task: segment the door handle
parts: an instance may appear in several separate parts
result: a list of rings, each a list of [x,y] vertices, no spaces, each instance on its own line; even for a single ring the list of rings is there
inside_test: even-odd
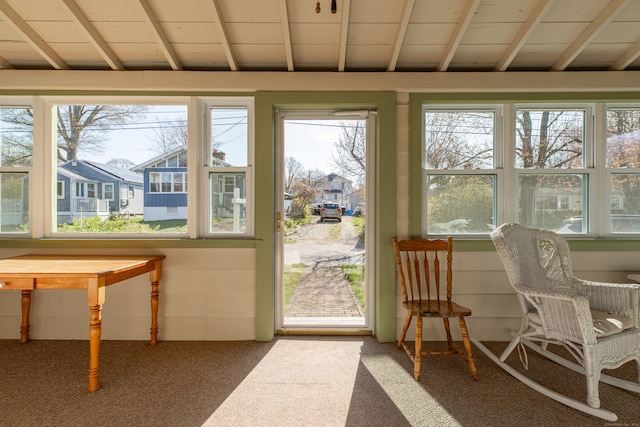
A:
[[[281,212],[277,212],[276,223],[276,231],[279,233],[281,230],[281,220],[282,222],[281,216]]]

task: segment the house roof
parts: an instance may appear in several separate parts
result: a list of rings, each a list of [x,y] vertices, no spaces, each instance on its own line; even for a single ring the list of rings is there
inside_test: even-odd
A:
[[[138,184],[143,183],[143,176],[136,172],[114,166],[86,160],[74,160],[58,165],[58,172],[62,169],[69,171],[68,166],[74,162],[79,163],[83,163],[105,175],[109,176],[114,179]],[[72,173],[78,174],[78,170],[74,170]],[[87,180],[84,177],[82,179]]]
[[[640,0],[336,0],[335,14],[329,0],[183,0],[179,1],[153,0],[138,1],[124,0],[95,1],[91,0],[0,0],[0,69],[105,70],[319,71],[342,72],[365,71],[399,72],[408,71],[494,71],[640,70]]]

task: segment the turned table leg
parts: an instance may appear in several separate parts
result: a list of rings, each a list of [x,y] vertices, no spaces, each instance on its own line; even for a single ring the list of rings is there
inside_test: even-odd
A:
[[[101,331],[101,305],[98,305],[90,307],[91,312],[90,325],[90,358],[88,391],[91,392],[98,390],[100,386],[99,381],[99,363],[100,353]]]
[[[30,341],[29,333],[30,331],[29,316],[30,318],[31,290],[22,290],[21,304],[22,306],[22,321],[20,331],[20,343],[26,343]]]
[[[150,284],[152,285],[151,300],[151,317],[150,340],[150,345],[152,346],[156,345],[158,341],[157,337],[158,333],[158,321],[157,319],[158,315],[159,295],[159,291],[158,289],[159,285],[159,281],[154,281]]]

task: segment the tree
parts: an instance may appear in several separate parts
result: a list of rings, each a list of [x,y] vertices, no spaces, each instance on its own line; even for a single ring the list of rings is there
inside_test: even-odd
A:
[[[138,105],[58,105],[55,111],[57,126],[57,159],[62,162],[79,159],[79,152],[103,152],[107,133],[117,127],[131,122],[141,116],[146,110],[146,106]],[[31,109],[9,109],[3,117],[3,121],[18,126],[33,128],[33,113]]]
[[[117,167],[123,169],[130,169],[134,167],[135,165],[133,162],[127,159],[123,158],[111,158],[106,164]]]
[[[146,111],[146,107],[141,105],[59,105],[57,109],[58,151],[57,157],[61,161],[77,160],[80,151],[91,152],[104,152],[104,143],[107,133],[115,127],[127,124],[136,119]]]
[[[331,160],[339,174],[361,183],[364,183],[365,178],[366,160],[366,121],[362,120],[351,120],[353,121],[340,122],[341,130],[338,140],[334,142],[334,150],[331,156]]]
[[[169,120],[157,120],[156,125],[154,128],[154,136],[152,146],[148,149],[158,154],[165,154],[179,147],[187,147],[188,143],[188,124],[187,117],[183,115],[179,115]]]
[[[291,194],[294,186],[295,182],[301,179],[305,178],[306,171],[302,163],[293,157],[286,157],[285,162],[284,191]]]
[[[2,130],[0,137],[1,150],[0,155],[0,165],[5,166],[32,166],[33,141],[33,133],[32,120],[23,120],[30,115],[30,109],[24,108],[2,108],[0,111],[0,127]]]

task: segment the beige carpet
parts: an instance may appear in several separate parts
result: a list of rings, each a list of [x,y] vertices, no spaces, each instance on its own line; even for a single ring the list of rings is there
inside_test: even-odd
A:
[[[424,361],[422,378],[418,383],[411,377],[412,367],[408,357],[392,343],[380,344],[370,337],[281,337],[270,343],[244,342],[161,342],[154,348],[143,342],[108,341],[102,342],[101,365],[101,389],[94,393],[87,393],[88,341],[34,341],[23,346],[13,340],[0,340],[0,426],[357,426],[587,426],[640,425],[640,395],[600,384],[602,406],[618,414],[620,423],[615,424],[581,413],[547,398],[523,385],[499,368],[477,349],[475,353],[480,379],[473,381],[464,362],[456,357],[431,357]],[[583,377],[530,353],[530,375],[554,389],[584,401],[586,392]],[[637,378],[635,364],[629,363],[612,373],[629,379]],[[498,354],[507,343],[483,343]],[[517,359],[510,359],[510,365],[518,367]]]

